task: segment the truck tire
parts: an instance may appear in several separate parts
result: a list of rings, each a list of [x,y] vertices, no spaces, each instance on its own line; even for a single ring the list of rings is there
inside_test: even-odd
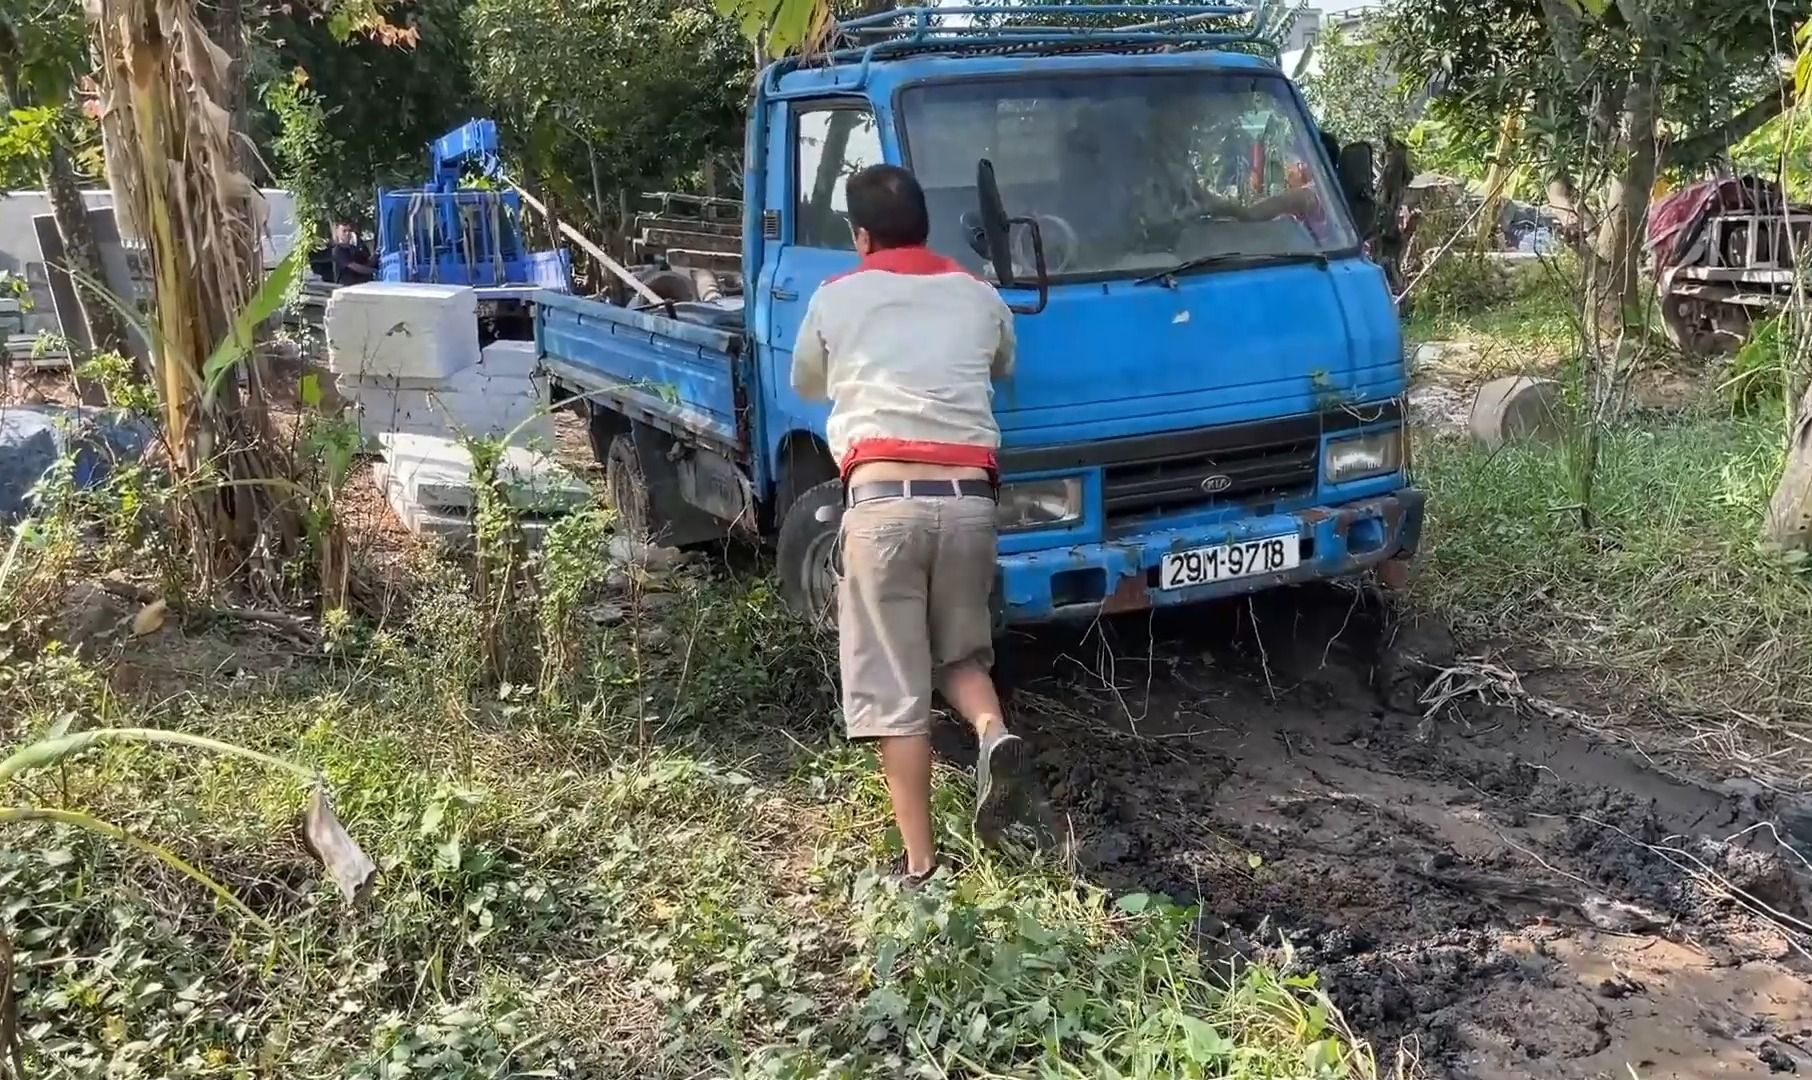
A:
[[[834,629],[836,622],[836,584],[842,570],[837,540],[844,493],[840,478],[818,484],[802,494],[783,514],[777,542],[777,556],[782,595],[789,607],[820,629]]]
[[[652,530],[651,500],[647,477],[642,465],[639,452],[632,434],[625,431],[610,438],[605,460],[606,489],[611,508],[616,514],[618,531],[635,540],[645,542],[650,539]]]

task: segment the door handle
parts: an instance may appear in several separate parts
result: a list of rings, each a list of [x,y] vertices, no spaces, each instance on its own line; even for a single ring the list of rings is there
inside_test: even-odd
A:
[[[773,287],[770,292],[773,299],[784,302],[795,301],[799,298],[797,291],[790,289],[785,289],[778,287]]]

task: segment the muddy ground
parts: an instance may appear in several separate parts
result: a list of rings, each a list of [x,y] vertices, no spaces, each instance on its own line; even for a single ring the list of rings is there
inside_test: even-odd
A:
[[[1348,1020],[1389,1066],[1402,1046],[1433,1076],[1509,1080],[1697,1078],[1812,1073],[1812,937],[1786,929],[1812,916],[1812,867],[1795,850],[1812,853],[1812,819],[1797,800],[1747,781],[1692,775],[1596,738],[1575,721],[1467,695],[1429,713],[1418,699],[1432,676],[1455,665],[1452,640],[1428,628],[1400,627],[1349,591],[1324,588],[1274,593],[1168,618],[1018,636],[1002,651],[1001,672],[1019,728],[1031,738],[1053,828],[1068,834],[1084,874],[1117,890],[1150,890],[1201,901],[1204,947],[1225,956],[1293,948],[1297,964],[1317,970]]]

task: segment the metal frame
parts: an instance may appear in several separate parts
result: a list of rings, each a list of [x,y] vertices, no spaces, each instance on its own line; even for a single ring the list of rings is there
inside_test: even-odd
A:
[[[1268,0],[1255,0],[1251,3],[1190,4],[1062,4],[1036,3],[1020,5],[992,4],[905,7],[839,22],[834,36],[850,41],[823,56],[831,64],[859,58],[864,63],[922,50],[1035,52],[1043,50],[1069,51],[1077,46],[1119,46],[1162,45],[1198,48],[1261,43]],[[1047,23],[1008,22],[976,25],[973,19],[1047,17],[1064,20]],[[1250,19],[1245,28],[1208,30],[1197,28],[1219,19]],[[1129,18],[1126,25],[1100,25],[1083,20],[1106,17]]]

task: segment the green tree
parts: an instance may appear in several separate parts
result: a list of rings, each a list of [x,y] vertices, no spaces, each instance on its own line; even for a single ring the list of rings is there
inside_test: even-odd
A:
[[[546,187],[564,206],[589,205],[594,218],[608,222],[615,218],[605,193],[702,185],[707,168],[737,158],[753,70],[750,52],[735,23],[698,0],[475,0],[469,14],[475,82],[515,153],[528,167],[527,181]]]
[[[253,76],[264,110],[251,123],[276,181],[296,194],[298,223],[341,217],[370,222],[377,186],[419,185],[425,177],[427,143],[479,111],[471,77],[471,47],[462,20],[467,0],[407,0],[375,9],[353,3],[336,4],[325,19],[302,7],[279,12],[262,27],[253,48]]]
[[[1554,194],[1573,202],[1594,242],[1587,247],[1603,268],[1601,310],[1631,311],[1637,301],[1643,224],[1655,178],[1664,170],[1702,167],[1782,111],[1788,94],[1779,70],[1793,26],[1812,10],[1809,0],[1781,0],[1769,4],[1703,0],[1498,0],[1485,18],[1474,0],[1397,0],[1389,19],[1390,47],[1403,71],[1435,72],[1445,85],[1435,111],[1468,136],[1479,159],[1490,159],[1505,115],[1526,111],[1521,153],[1546,169]]]
[[[1418,89],[1401,76],[1384,43],[1363,31],[1351,32],[1335,27],[1326,31],[1315,45],[1316,71],[1302,79],[1302,89],[1322,127],[1345,141],[1367,141],[1382,147],[1389,137],[1403,137],[1411,126]]]
[[[78,78],[90,71],[84,17],[78,0],[0,0],[0,94],[5,95],[6,115],[0,130],[0,154],[6,155],[5,178],[13,182],[34,171],[48,196],[63,245],[66,264],[77,278],[77,293],[91,343],[98,352],[128,352],[127,326],[115,307],[87,284],[103,281],[102,260],[82,195],[76,160],[84,122],[73,101]]]

